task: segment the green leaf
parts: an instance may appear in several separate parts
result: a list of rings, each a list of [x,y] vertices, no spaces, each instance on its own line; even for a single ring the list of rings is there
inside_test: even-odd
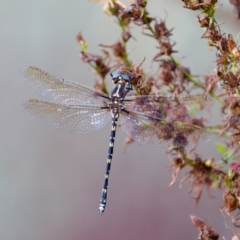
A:
[[[215,143],[216,148],[221,155],[224,155],[227,151],[227,147],[221,143]]]
[[[231,150],[228,150],[225,154],[224,158],[228,163],[232,163],[234,161],[233,150],[229,149]]]

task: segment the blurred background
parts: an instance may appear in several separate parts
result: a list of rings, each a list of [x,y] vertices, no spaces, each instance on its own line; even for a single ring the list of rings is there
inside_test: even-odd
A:
[[[21,103],[32,98],[44,99],[20,78],[20,69],[27,65],[36,66],[57,76],[90,86],[94,85],[97,77],[89,71],[89,67],[80,60],[78,56],[80,50],[75,38],[78,31],[82,31],[84,38],[89,44],[89,53],[101,53],[98,44],[114,44],[120,37],[120,32],[114,20],[105,15],[102,10],[103,5],[85,0],[43,0],[39,1],[25,0],[1,0],[0,5],[0,46],[1,78],[0,83],[1,125],[0,136],[1,140],[0,155],[0,240],[53,240],[102,239],[106,240],[117,239],[197,239],[198,232],[191,223],[189,215],[193,213],[205,220],[209,221],[220,235],[230,239],[233,231],[225,226],[232,226],[228,217],[224,218],[219,210],[223,204],[221,193],[214,190],[211,198],[205,190],[197,206],[189,192],[191,186],[184,184],[182,190],[179,189],[180,180],[184,177],[184,172],[179,175],[176,184],[171,188],[167,188],[172,179],[168,167],[170,163],[169,158],[164,149],[147,147],[134,143],[128,146],[125,154],[121,153],[126,135],[119,129],[117,133],[111,173],[106,211],[103,216],[98,216],[98,207],[104,176],[109,140],[110,126],[98,133],[83,136],[62,131],[30,117],[21,110]],[[202,75],[213,72],[215,51],[208,48],[207,41],[200,39],[203,32],[200,28],[196,18],[198,13],[183,8],[181,0],[149,0],[148,9],[153,16],[159,16],[162,20],[166,19],[168,29],[174,28],[172,39],[176,41],[177,59],[182,59],[182,64],[190,68],[192,73]],[[139,27],[132,30],[137,41],[131,39],[129,45],[130,59],[135,62],[140,62],[146,57],[143,67],[148,68],[154,55],[156,42],[148,37],[142,37]],[[222,29],[236,38],[239,31],[239,20],[228,0],[220,0],[217,16],[218,21],[223,23]],[[203,158],[212,157],[219,158],[214,146],[215,141],[223,141],[213,136],[210,141],[199,146],[198,153]],[[218,122],[217,110],[212,109],[212,117],[214,124]]]

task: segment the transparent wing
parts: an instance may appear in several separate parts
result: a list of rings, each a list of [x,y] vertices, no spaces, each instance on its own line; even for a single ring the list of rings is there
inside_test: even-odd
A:
[[[68,81],[54,76],[38,68],[30,66],[22,69],[21,71],[21,75],[23,78],[32,88],[51,100],[58,103],[65,104],[79,105],[84,104],[88,105],[89,104],[99,104],[103,103],[109,99],[108,95],[89,87]]]
[[[103,109],[99,106],[72,105],[72,106],[37,100],[30,100],[22,104],[22,109],[32,116],[37,118],[44,122],[52,125],[58,128],[71,132],[82,134],[87,134],[95,132],[101,130],[107,126],[111,119],[111,115],[107,109]]]
[[[212,98],[201,94],[193,95],[174,98],[174,99],[166,97],[153,95],[139,96],[129,96],[124,99],[124,109],[129,112],[133,111],[134,112],[144,113],[145,115],[160,119],[163,119],[169,122],[190,117],[200,112],[205,110],[209,110],[213,103]]]
[[[125,133],[135,141],[146,145],[160,147],[164,147],[170,144],[177,146],[184,147],[188,145],[194,145],[200,142],[209,140],[209,134],[201,127],[196,125],[190,124],[184,122],[176,121],[170,123],[163,120],[158,120],[150,118],[147,116],[138,114],[131,112],[128,113],[124,111],[122,111],[120,122],[121,126]]]

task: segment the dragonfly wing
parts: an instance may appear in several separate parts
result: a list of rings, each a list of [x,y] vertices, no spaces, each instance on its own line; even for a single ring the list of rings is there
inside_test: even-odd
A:
[[[32,88],[51,100],[58,103],[65,104],[79,105],[84,104],[99,104],[103,103],[109,99],[108,95],[105,94],[100,91],[94,89],[86,86],[68,81],[54,76],[38,68],[30,66],[31,67],[26,67],[21,70],[21,75],[23,78]]]
[[[134,140],[138,142],[146,145],[160,147],[164,147],[171,144],[177,146],[184,147],[188,145],[194,145],[202,141],[206,141],[209,139],[209,135],[203,128],[199,126],[178,121],[171,122],[167,122],[163,120],[157,120],[145,115],[137,113],[132,112],[128,112],[122,111],[120,123],[122,128],[127,135]]]
[[[111,115],[108,110],[104,109],[100,106],[93,106],[75,105],[75,106],[59,104],[51,102],[36,100],[30,100],[23,103],[22,106],[23,110],[32,116],[37,118],[44,122],[64,130],[81,134],[87,134],[95,132],[101,130],[107,126],[111,119]]]
[[[192,116],[200,112],[205,110],[209,110],[213,102],[212,98],[201,94],[196,94],[198,95],[194,95],[172,98],[168,98],[168,97],[152,95],[140,96],[129,96],[124,99],[124,108],[128,111],[138,112],[143,113],[146,115],[160,119],[163,119],[169,122],[173,121],[187,118]]]

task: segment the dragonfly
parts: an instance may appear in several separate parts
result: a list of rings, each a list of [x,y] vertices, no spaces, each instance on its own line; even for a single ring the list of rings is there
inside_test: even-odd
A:
[[[50,74],[36,67],[31,66],[21,69],[21,76],[32,88],[52,101],[46,101],[34,99],[22,103],[22,109],[32,116],[58,128],[71,132],[82,134],[88,134],[99,131],[104,128],[111,122],[111,129],[106,168],[104,181],[98,210],[100,215],[104,213],[106,207],[108,186],[117,126],[119,121],[122,129],[129,137],[135,141],[149,146],[162,147],[173,145],[179,147],[184,147],[204,141],[209,140],[209,135],[201,124],[194,124],[188,121],[198,112],[203,111],[211,106],[212,102],[212,98],[201,94],[172,98],[164,96],[127,94],[133,89],[132,81],[135,77],[128,73],[114,68],[110,73],[114,86],[110,96],[96,89],[63,79]]]

